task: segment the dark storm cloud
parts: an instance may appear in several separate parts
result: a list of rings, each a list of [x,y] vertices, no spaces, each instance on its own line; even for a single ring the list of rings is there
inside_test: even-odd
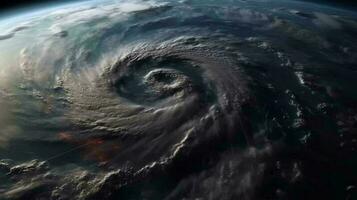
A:
[[[9,31],[8,33],[0,35],[0,40],[4,40],[12,38],[16,33],[26,29],[30,27],[27,26],[18,26],[20,27],[16,27]]]

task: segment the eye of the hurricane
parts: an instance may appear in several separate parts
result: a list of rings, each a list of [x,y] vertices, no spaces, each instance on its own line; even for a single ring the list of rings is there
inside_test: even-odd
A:
[[[152,57],[143,59],[131,61],[124,61],[124,63],[119,63],[114,74],[113,86],[119,96],[133,103],[143,105],[149,105],[171,101],[179,101],[189,96],[197,95],[202,97],[208,90],[205,85],[207,85],[202,77],[202,70],[188,61],[187,60],[170,57],[160,58],[150,58]]]
[[[150,86],[153,91],[159,95],[172,95],[180,91],[184,92],[186,89],[186,91],[191,88],[192,88],[192,86],[189,79],[183,74],[172,69],[156,69],[149,72],[149,73],[144,76],[144,83],[145,83]]]
[[[175,79],[180,79],[181,75],[180,77],[181,74],[179,74],[175,71],[171,69],[156,69],[151,71],[143,78],[145,78],[145,82],[146,82],[149,84],[158,84],[171,85],[175,83]]]

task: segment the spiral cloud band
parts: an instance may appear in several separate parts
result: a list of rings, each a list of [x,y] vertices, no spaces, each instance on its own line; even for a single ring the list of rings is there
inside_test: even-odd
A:
[[[304,193],[311,199],[324,191],[342,191],[341,187],[352,182],[348,177],[353,171],[355,164],[346,162],[354,152],[353,132],[356,121],[356,94],[350,85],[356,85],[357,41],[356,13],[307,3],[271,1],[216,1],[210,0],[158,1],[97,1],[76,3],[46,9],[27,15],[26,20],[14,18],[0,23],[4,34],[0,35],[0,59],[0,84],[0,159],[0,172],[4,173],[5,185],[0,187],[0,198],[11,199],[211,199],[302,199]],[[336,180],[336,184],[326,185],[332,172],[343,178]]]

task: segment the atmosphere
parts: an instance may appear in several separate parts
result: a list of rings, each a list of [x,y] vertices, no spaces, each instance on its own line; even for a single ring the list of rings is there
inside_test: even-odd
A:
[[[63,3],[81,1],[106,1],[104,0],[12,0],[10,1],[2,1],[1,4],[0,10],[4,10],[17,8],[22,7],[37,5],[52,3],[56,4],[57,3]],[[357,2],[352,0],[285,0],[288,1],[297,1],[314,2],[323,4],[338,5],[338,6],[351,7],[355,8],[357,6]],[[270,1],[268,0],[259,0],[262,1]],[[255,1],[253,0],[245,0],[248,1]]]

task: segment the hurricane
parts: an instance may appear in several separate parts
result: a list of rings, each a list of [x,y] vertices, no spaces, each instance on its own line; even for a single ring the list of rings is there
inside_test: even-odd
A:
[[[357,16],[355,12],[316,4],[291,1],[190,0],[178,1],[131,1],[122,0],[78,2],[53,7],[29,14],[25,18],[0,21],[0,105],[0,198],[9,199],[228,199],[347,199],[356,194],[356,149],[357,99],[356,87],[357,45]]]

